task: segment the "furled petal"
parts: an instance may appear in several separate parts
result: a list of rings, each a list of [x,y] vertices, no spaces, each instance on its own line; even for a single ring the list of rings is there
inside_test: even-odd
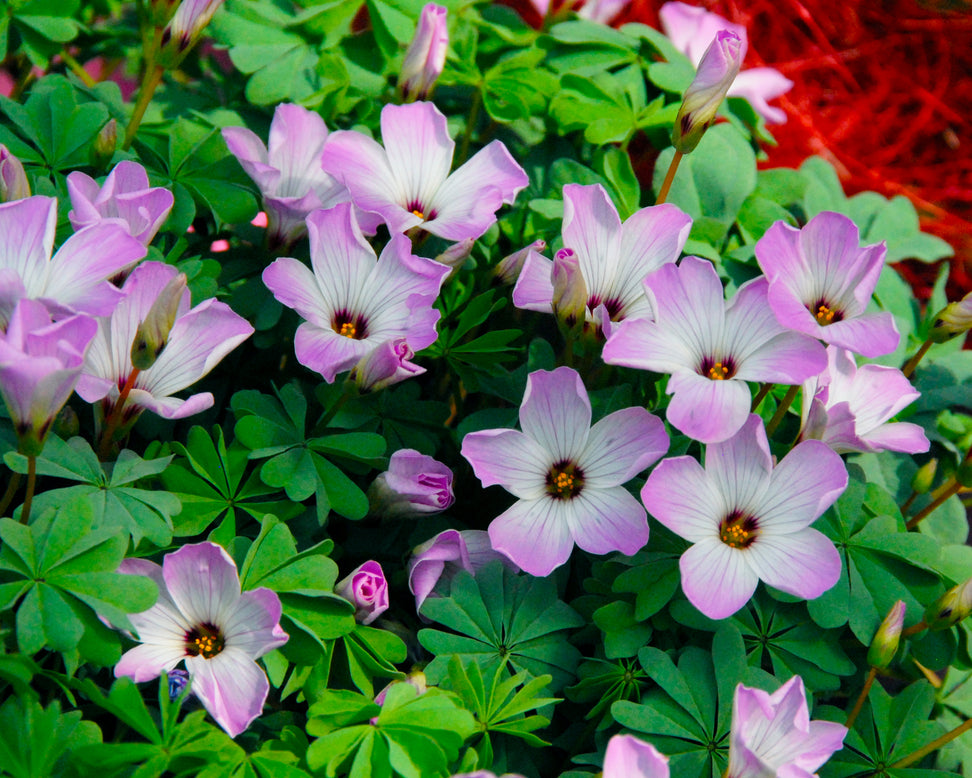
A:
[[[225,631],[225,624],[233,615],[240,597],[240,583],[235,563],[225,550],[211,542],[184,545],[175,552],[166,555],[163,561],[163,577],[168,591],[175,605],[191,624],[211,624]]]
[[[557,500],[545,496],[532,500],[520,500],[491,522],[488,529],[490,540],[494,549],[504,554],[531,576],[545,577],[568,560],[574,544],[565,514],[565,506],[570,502]]]
[[[604,760],[603,778],[669,778],[668,758],[664,756],[653,746],[632,735],[614,735],[608,742]]]
[[[741,554],[745,557],[756,575],[769,585],[804,599],[814,599],[833,587],[840,577],[841,558],[832,541],[816,530],[809,528],[781,536],[767,528],[761,531],[755,542]]]
[[[534,251],[530,251],[524,263],[513,291],[513,301],[515,306],[522,309],[531,310],[547,313],[552,313],[553,286],[552,279],[553,262]]]
[[[696,459],[686,456],[665,459],[652,471],[641,492],[642,501],[650,514],[672,531],[691,542],[718,537],[718,526],[722,517],[723,505],[722,497],[714,489],[710,480]]]
[[[639,406],[617,411],[600,420],[591,428],[586,446],[579,462],[587,486],[597,488],[622,484],[655,462],[668,450],[669,439],[661,420]]]
[[[871,450],[878,451],[886,450],[912,454],[929,451],[930,443],[922,427],[912,423],[900,422],[898,423],[886,423],[862,435],[862,440],[870,446]]]
[[[469,433],[463,439],[461,453],[472,465],[475,474],[485,486],[499,485],[521,499],[535,500],[545,493],[545,481],[549,468],[553,463],[551,454],[539,445],[536,440],[520,431],[497,429]]]
[[[674,394],[667,411],[667,420],[676,428],[693,439],[706,443],[715,443],[728,439],[740,429],[749,415],[751,396],[747,383],[739,380],[711,380],[693,372],[683,371],[672,375],[669,381],[667,391]]]
[[[565,510],[565,517],[574,541],[584,550],[596,554],[605,554],[617,551],[629,556],[635,554],[648,542],[649,532],[645,511],[635,498],[622,487],[602,488],[590,488],[585,486],[581,493],[568,501],[570,510]]]
[[[224,650],[210,660],[201,657],[190,657],[185,661],[192,678],[192,690],[216,722],[232,737],[239,735],[260,715],[269,690],[269,685],[266,675],[245,653],[227,646]]]
[[[0,204],[0,233],[5,237],[0,243],[0,268],[14,271],[25,287],[28,296],[35,298],[41,295],[44,291],[48,276],[48,268],[53,248],[57,218],[57,202],[55,198],[36,196]]]
[[[543,449],[553,455],[553,463],[570,460],[577,462],[586,444],[590,428],[591,410],[587,393],[578,372],[566,367],[560,367],[553,371],[535,371],[528,376],[526,389],[519,413],[520,423],[524,433],[538,442]]]
[[[690,602],[709,618],[719,620],[732,615],[746,604],[755,591],[759,579],[746,561],[744,553],[721,542],[716,535],[696,543],[683,554],[680,560],[682,588]]]

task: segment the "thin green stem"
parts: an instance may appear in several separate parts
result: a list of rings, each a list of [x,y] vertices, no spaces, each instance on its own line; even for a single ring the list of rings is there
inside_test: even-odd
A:
[[[963,485],[953,478],[933,493],[933,501],[907,521],[906,526],[908,530],[914,529],[920,522],[938,508],[947,500],[961,489]]]
[[[907,362],[901,370],[905,377],[910,377],[916,368],[933,344],[931,340],[926,340],[915,354]]]
[[[676,150],[672,159],[655,203],[656,205],[665,203],[674,179],[679,164],[683,156],[682,152]]]
[[[926,620],[922,619],[921,621],[911,626],[903,629],[900,637],[904,638],[919,633],[928,627]]]
[[[353,382],[347,381],[344,386],[344,390],[342,394],[338,399],[324,414],[315,426],[315,430],[319,430],[323,431],[327,429],[327,426],[344,406],[350,398],[356,395],[357,390]]]
[[[93,88],[97,83],[84,69],[80,63],[68,52],[66,48],[62,48],[60,54],[62,59],[73,73],[89,88]]]
[[[916,499],[918,498],[919,494],[913,490],[911,494],[906,501],[902,504],[901,509],[902,515],[907,515]]]
[[[470,110],[458,158],[454,165],[457,168],[466,161],[469,152],[472,136],[477,122],[482,100],[482,92],[477,88]]]
[[[123,149],[128,150],[131,146],[146,111],[157,88],[161,82],[164,71],[162,67],[156,65],[147,71],[140,88],[138,100],[136,104],[131,118],[126,128],[125,139]]]
[[[762,383],[759,389],[751,404],[751,413],[755,413],[762,402],[772,389],[774,385],[773,383]]]
[[[876,677],[877,671],[877,667],[870,667],[869,672],[861,692],[852,710],[845,721],[845,725],[847,729],[851,729],[863,706],[864,702],[868,696],[871,688]]]
[[[928,754],[942,747],[972,728],[972,717],[952,730],[898,761],[890,765],[888,769],[900,769],[908,766],[918,761]]]
[[[0,516],[3,516],[11,503],[19,485],[21,478],[21,473],[14,472],[11,477],[11,479],[5,492],[2,499],[0,499]]]
[[[36,457],[33,455],[28,455],[28,474],[26,488],[26,492],[21,514],[20,523],[25,525],[29,523],[29,519],[34,491],[36,483]]]
[[[767,437],[772,437],[777,428],[782,421],[801,388],[801,385],[793,385],[788,391],[782,400],[774,415],[766,426],[766,431]]]
[[[98,455],[101,461],[107,460],[110,454],[113,441],[122,419],[127,399],[140,372],[139,368],[133,368],[119,394],[118,398],[113,405],[107,416]]]

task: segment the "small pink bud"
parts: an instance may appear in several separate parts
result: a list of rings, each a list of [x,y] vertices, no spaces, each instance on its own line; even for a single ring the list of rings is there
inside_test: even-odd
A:
[[[406,53],[399,77],[399,90],[406,102],[426,99],[443,70],[448,47],[447,9],[431,2],[423,7],[415,35]]]
[[[897,651],[905,617],[906,607],[902,600],[898,600],[891,608],[884,620],[878,628],[871,642],[867,656],[867,662],[871,667],[882,668],[888,667]]]
[[[509,285],[516,283],[527,257],[531,251],[539,253],[546,249],[546,242],[542,240],[536,240],[535,242],[503,258],[495,267],[493,273],[501,283]]]
[[[25,199],[32,196],[23,166],[19,159],[10,152],[5,145],[0,144],[0,202],[8,202]]]
[[[146,370],[152,367],[166,346],[170,332],[174,324],[187,287],[187,276],[179,272],[162,289],[143,320],[138,326],[131,348],[132,365],[140,370]]]
[[[583,322],[585,318],[588,295],[586,284],[580,269],[579,260],[573,249],[565,248],[557,252],[554,258],[552,274],[553,291],[552,306],[554,313],[570,327],[579,322]]]
[[[389,607],[388,588],[380,563],[373,561],[368,561],[359,566],[349,575],[336,584],[334,592],[351,602],[355,607],[355,619],[363,625],[371,624]]]

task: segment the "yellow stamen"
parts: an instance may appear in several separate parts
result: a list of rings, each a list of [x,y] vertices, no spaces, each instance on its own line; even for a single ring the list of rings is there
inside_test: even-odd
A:
[[[556,465],[551,468],[547,477],[547,492],[556,498],[566,500],[571,499],[579,494],[583,486],[584,481],[582,472],[570,462]]]
[[[356,325],[352,322],[345,322],[341,324],[338,334],[352,339],[356,337],[357,333]]]
[[[726,380],[729,376],[729,368],[721,362],[716,362],[708,371],[708,377],[713,380]]]
[[[837,312],[822,304],[820,304],[816,313],[815,317],[819,324],[824,325],[832,323]]]
[[[413,215],[414,215],[423,220],[425,219],[425,216],[423,212],[417,209],[413,209],[412,211]]]
[[[719,529],[720,540],[727,545],[736,549],[745,549],[752,544],[758,534],[755,520],[748,515],[740,515],[733,513],[721,521]]]

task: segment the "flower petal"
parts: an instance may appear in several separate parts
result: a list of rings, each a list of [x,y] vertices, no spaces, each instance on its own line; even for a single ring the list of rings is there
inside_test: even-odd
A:
[[[696,543],[681,556],[680,565],[683,591],[694,606],[711,619],[719,620],[731,616],[746,604],[755,591],[759,579],[743,557],[745,553],[722,543],[716,536]]]
[[[723,503],[721,496],[714,490],[710,480],[698,461],[691,457],[683,456],[663,460],[651,473],[641,492],[642,501],[650,514],[672,531],[691,542],[718,537],[718,526],[722,517]]]
[[[159,677],[163,670],[167,672],[175,668],[186,656],[185,645],[184,641],[163,644],[155,643],[138,645],[126,652],[121,658],[114,668],[115,678],[128,677],[137,683],[149,681]]]
[[[552,278],[553,262],[536,252],[531,250],[525,260],[513,291],[513,301],[515,306],[522,309],[531,310],[547,313],[552,313],[553,288]]]
[[[839,579],[841,570],[841,558],[832,541],[817,530],[809,528],[784,535],[765,531],[761,532],[754,543],[743,552],[754,573],[767,584],[788,593],[806,599],[814,599],[833,587]]]
[[[635,498],[621,486],[593,489],[585,487],[577,496],[567,501],[570,510],[564,513],[574,541],[579,547],[593,554],[605,554],[617,551],[629,556],[635,554],[648,542],[649,530],[645,511]]]
[[[668,450],[669,439],[662,421],[643,408],[632,407],[617,411],[603,418],[592,427],[579,464],[584,476],[586,486],[597,488],[622,484],[655,462]]]
[[[225,629],[225,624],[234,614],[240,598],[240,583],[235,563],[223,548],[211,542],[184,545],[177,551],[166,555],[163,561],[163,578],[172,601],[188,622],[194,626],[210,624],[220,629]]]
[[[464,436],[461,454],[472,466],[475,474],[485,487],[499,485],[519,498],[530,500],[537,499],[544,495],[546,479],[550,467],[554,462],[552,454],[542,448],[537,441],[520,431],[507,429],[475,431]]]
[[[675,393],[667,410],[667,418],[670,424],[693,439],[709,444],[726,440],[740,429],[748,417],[751,398],[750,390],[745,382],[738,380],[711,380],[693,372],[683,371],[671,375],[667,391]]]
[[[764,532],[789,533],[808,527],[842,494],[848,483],[847,469],[839,455],[822,442],[811,440],[798,444],[775,467],[770,478],[770,484],[761,499],[750,503],[753,511],[760,519],[760,527]]]
[[[243,593],[230,616],[221,626],[228,646],[239,650],[254,659],[286,643],[289,638],[280,627],[281,605],[279,596],[268,588],[260,587]]]
[[[577,463],[585,447],[590,428],[591,410],[587,393],[579,374],[571,368],[561,367],[553,371],[535,371],[528,376],[526,389],[519,413],[521,428],[526,435],[532,438],[552,456],[551,464],[566,460]]]
[[[239,735],[260,715],[269,690],[269,683],[265,674],[244,652],[226,646],[222,652],[210,659],[191,657],[185,661],[192,679],[192,690],[216,722],[232,737]]]
[[[491,544],[495,550],[504,554],[530,575],[545,577],[568,560],[574,544],[565,513],[566,502],[544,496],[534,500],[520,500],[491,522],[488,529]]]

